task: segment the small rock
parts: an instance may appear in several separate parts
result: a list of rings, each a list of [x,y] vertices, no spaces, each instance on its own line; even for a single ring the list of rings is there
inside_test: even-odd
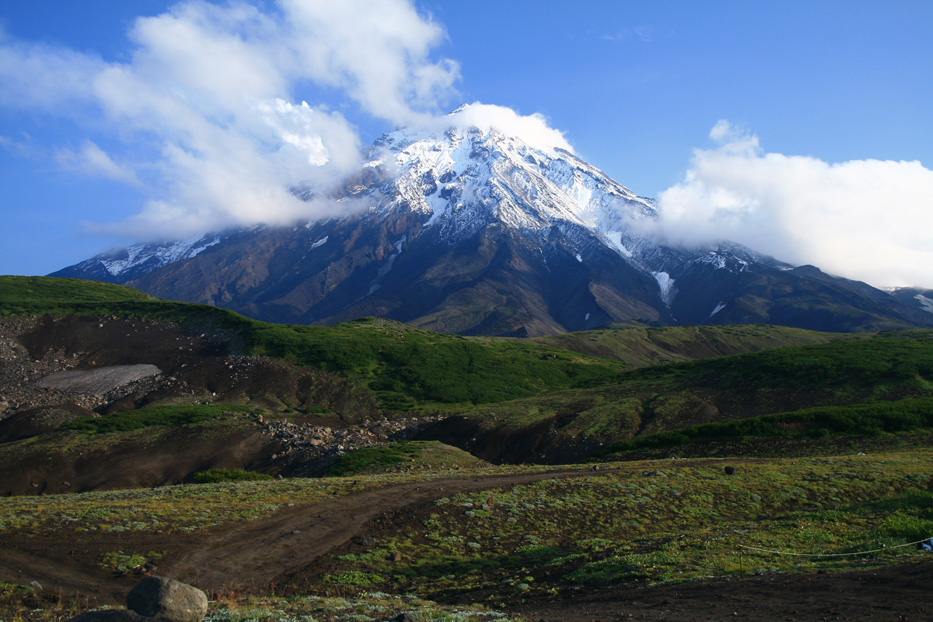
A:
[[[390,556],[390,561],[395,562],[399,562],[403,559],[402,558],[401,554],[399,552],[395,552]]]
[[[735,467],[731,466],[727,466],[723,468],[726,475],[733,475],[735,472]]]
[[[128,608],[144,616],[160,618],[174,622],[201,622],[207,612],[207,598],[205,593],[197,588],[169,578],[150,576],[144,579],[131,590],[127,598]]]

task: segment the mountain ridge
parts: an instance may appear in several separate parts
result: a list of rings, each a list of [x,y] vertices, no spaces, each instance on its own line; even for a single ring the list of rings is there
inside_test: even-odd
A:
[[[299,197],[348,205],[344,216],[286,226],[245,227],[160,245],[140,245],[91,259],[53,274],[126,283],[159,297],[224,306],[258,319],[287,323],[328,324],[374,314],[444,332],[509,336],[533,336],[625,325],[774,323],[818,330],[866,330],[933,325],[933,306],[924,307],[919,299],[893,296],[860,283],[830,277],[814,268],[795,267],[729,242],[690,249],[667,246],[639,232],[657,217],[657,207],[558,144],[532,144],[496,129],[457,125],[475,111],[468,106],[450,114],[447,126],[408,128],[385,134],[372,145],[359,172],[330,191],[311,186],[294,189]]]

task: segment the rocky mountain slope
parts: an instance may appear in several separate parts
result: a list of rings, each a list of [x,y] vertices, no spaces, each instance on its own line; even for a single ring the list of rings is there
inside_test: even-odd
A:
[[[533,140],[465,123],[468,106],[452,113],[444,126],[402,129],[377,139],[359,173],[332,191],[312,186],[294,189],[303,198],[330,201],[345,207],[343,217],[282,227],[259,227],[227,231],[166,244],[141,244],[90,259],[54,274],[128,284],[160,297],[223,306],[265,321],[326,325],[363,316],[382,316],[438,331],[466,334],[532,336],[626,324],[663,325],[769,323],[832,331],[871,330],[933,324],[933,307],[822,273],[811,265],[795,268],[732,243],[689,249],[666,246],[646,235],[644,225],[657,217],[654,201],[636,195],[555,142]]]

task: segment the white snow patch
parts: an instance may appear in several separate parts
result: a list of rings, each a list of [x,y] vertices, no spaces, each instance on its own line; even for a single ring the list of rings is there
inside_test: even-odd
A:
[[[709,317],[712,317],[720,311],[726,306],[724,302],[720,301],[720,302],[714,309],[710,314]]]
[[[714,252],[710,252],[709,254],[699,259],[698,261],[711,264],[717,269],[726,269],[726,262],[725,258]]]
[[[395,260],[402,251],[402,246],[407,239],[407,236],[402,236],[393,246],[395,250],[388,258],[385,264],[378,269],[376,279],[373,280],[371,284],[368,293],[364,297],[371,295],[381,288],[381,284],[379,284],[379,280],[387,274],[393,267]]]
[[[585,316],[584,320],[587,321],[588,321],[591,315],[590,313],[586,313]]]
[[[199,254],[208,248],[219,243],[220,239],[216,236],[214,239],[199,246],[190,249],[187,253],[185,258],[190,258],[195,256]]]
[[[918,294],[913,297],[920,303],[922,310],[933,314],[933,300],[921,294]]]
[[[138,265],[154,259],[157,267],[161,267],[177,261],[194,257],[210,247],[220,242],[220,237],[197,236],[169,244],[155,246],[148,244],[137,244],[126,248],[127,259],[101,259],[100,262],[111,275],[118,276]]]
[[[622,241],[622,237],[623,233],[619,231],[611,231],[606,234],[612,246],[625,257],[632,257],[633,253],[625,247]]]
[[[575,255],[575,257],[577,261],[582,263],[583,262],[583,258],[582,257],[579,253]]]
[[[652,273],[658,283],[660,292],[660,296],[665,305],[670,306],[673,296],[674,291],[673,286],[675,280],[670,278],[669,274],[662,271]]]
[[[310,249],[312,250],[317,248],[326,244],[329,238],[329,236],[325,236],[325,237],[316,241],[311,245]]]

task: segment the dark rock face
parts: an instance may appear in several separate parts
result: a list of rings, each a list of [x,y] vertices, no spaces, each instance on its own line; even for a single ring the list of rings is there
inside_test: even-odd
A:
[[[144,579],[132,589],[127,597],[127,605],[129,609],[143,616],[154,617],[173,622],[201,622],[207,612],[207,598],[204,592],[192,586],[169,578],[151,576]]]
[[[305,227],[271,228],[233,235],[195,257],[170,264],[124,283],[162,298],[221,306],[265,321],[302,324],[331,324],[367,316],[385,317],[439,332],[507,336],[534,336],[628,324],[679,325],[769,323],[823,331],[881,330],[933,325],[933,313],[924,310],[911,294],[891,295],[862,283],[832,277],[809,265],[795,268],[733,248],[700,252],[666,249],[643,259],[668,276],[673,283],[666,297],[652,274],[594,240],[582,262],[564,232],[556,229],[543,241],[496,223],[486,224],[473,235],[450,244],[437,228],[422,229],[422,218],[410,213],[407,218],[390,223],[369,215]],[[577,246],[585,232],[576,231]]]
[[[667,322],[667,313],[652,277],[638,270],[607,249],[596,249],[600,259],[593,265],[578,261],[560,234],[555,231],[549,248],[497,223],[488,224],[472,236],[451,245],[441,238],[439,230],[421,230],[421,219],[413,215],[407,222],[388,223],[368,217],[336,223],[319,223],[309,228],[266,229],[247,236],[235,236],[197,256],[162,268],[126,283],[160,297],[222,306],[266,321],[306,324],[330,324],[366,316],[380,316],[447,333],[525,336],[589,329],[615,322]],[[327,243],[312,249],[315,242],[326,238]]]

